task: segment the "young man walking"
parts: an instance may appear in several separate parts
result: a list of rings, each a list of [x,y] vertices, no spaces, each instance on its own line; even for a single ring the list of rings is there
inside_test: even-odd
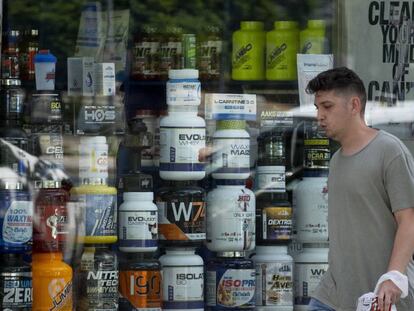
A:
[[[318,123],[324,130],[327,136],[339,142],[342,147],[332,156],[328,181],[329,214],[328,218],[330,247],[329,256],[329,267],[309,306],[309,311],[355,311],[358,298],[368,292],[372,292],[381,276],[392,271],[406,282],[407,267],[414,252],[414,160],[407,148],[398,138],[384,131],[368,127],[364,120],[364,114],[366,102],[366,93],[362,80],[352,71],[343,67],[323,72],[308,83],[307,92],[315,95]],[[379,284],[378,297],[380,310],[388,311],[391,304],[396,304],[398,311],[414,311],[414,299],[411,292],[406,298],[401,299],[401,291],[392,280],[387,280]]]

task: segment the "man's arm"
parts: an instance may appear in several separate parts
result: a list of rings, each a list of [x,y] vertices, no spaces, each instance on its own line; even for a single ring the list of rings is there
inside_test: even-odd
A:
[[[394,241],[393,248],[388,268],[388,271],[396,270],[404,274],[406,273],[406,268],[414,252],[414,208],[409,208],[395,212],[394,216],[398,226]],[[388,311],[391,305],[399,300],[401,293],[400,289],[391,281],[389,280],[382,283],[379,288],[378,294],[380,311]]]

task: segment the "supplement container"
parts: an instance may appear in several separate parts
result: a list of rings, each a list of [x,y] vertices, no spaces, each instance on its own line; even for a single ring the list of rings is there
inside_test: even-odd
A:
[[[245,130],[246,126],[246,121],[236,120],[221,120],[217,122],[217,130],[214,134],[213,138],[212,177],[216,179],[247,179],[250,175],[250,134]]]
[[[244,252],[218,252],[216,258],[209,261],[206,268],[206,311],[241,310],[255,310],[255,297],[256,281],[254,264],[252,260],[244,258]]]
[[[123,192],[124,201],[119,208],[119,226],[118,235],[119,241],[118,245],[121,252],[151,252],[156,251],[158,243],[158,207],[153,203],[154,197],[153,192]]]
[[[293,258],[289,255],[287,246],[256,246],[256,254],[251,258],[254,262],[256,271],[256,306],[255,310],[262,311],[293,311]]]
[[[312,295],[328,268],[328,255],[329,249],[327,243],[313,244],[309,244],[305,243],[303,246],[303,252],[295,256],[295,283],[295,311],[308,311],[307,305],[309,304]]]
[[[200,102],[199,92],[199,83],[193,82],[169,82],[167,89],[168,116],[161,119],[160,124],[160,164],[159,169],[161,178],[165,180],[202,180],[205,176],[205,163],[200,161],[199,155],[200,151],[205,148],[206,125],[204,119],[197,116],[198,106]],[[170,74],[174,77],[193,77],[198,76],[198,70],[175,70]],[[196,75],[187,75],[186,72],[189,72]]]
[[[294,21],[276,21],[274,24],[274,29],[266,34],[266,80],[297,80],[297,68],[296,64],[297,54],[299,50],[299,32],[298,23]]]
[[[265,80],[265,41],[266,41],[263,22],[253,21],[242,21],[240,24],[240,30],[233,32],[232,41],[233,46],[232,51],[232,80]]]
[[[163,302],[163,310],[165,311],[181,309],[179,310],[204,311],[204,264],[202,258],[195,254],[195,248],[167,248],[166,253],[158,259],[161,263],[163,272],[163,288],[162,292]]]
[[[322,243],[328,241],[328,193],[327,180],[328,170],[305,170],[303,180],[297,185],[293,191],[293,195],[295,199],[295,203],[294,207],[295,213],[295,221],[298,241],[305,243]]]
[[[255,194],[244,186],[244,180],[217,180],[217,187],[208,194],[207,199],[207,244],[208,250],[221,252],[226,251],[250,251],[254,249],[255,245]]]

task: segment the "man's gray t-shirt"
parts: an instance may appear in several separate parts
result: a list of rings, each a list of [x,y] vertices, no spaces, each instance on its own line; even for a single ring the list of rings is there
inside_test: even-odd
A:
[[[414,162],[409,151],[399,139],[385,131],[379,131],[375,138],[366,146],[362,150],[351,156],[343,156],[340,148],[331,159],[328,183],[328,201],[329,211],[328,216],[330,245],[329,256],[329,268],[315,294],[315,298],[339,311],[355,311],[358,297],[368,292],[372,292],[380,276],[386,272],[391,254],[397,225],[392,213],[402,209],[414,207]],[[412,292],[408,299],[403,299],[397,306],[398,311],[414,311]]]

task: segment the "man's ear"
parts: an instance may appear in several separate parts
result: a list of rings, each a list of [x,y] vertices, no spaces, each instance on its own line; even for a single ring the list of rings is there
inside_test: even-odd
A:
[[[362,106],[362,104],[360,98],[357,96],[352,96],[350,102],[351,100],[351,106],[352,114],[359,115],[361,114]]]

